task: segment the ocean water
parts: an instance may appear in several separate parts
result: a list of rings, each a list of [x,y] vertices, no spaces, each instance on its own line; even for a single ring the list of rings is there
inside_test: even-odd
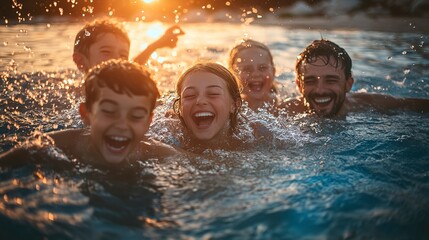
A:
[[[235,151],[208,151],[199,157],[180,156],[173,159],[149,159],[119,171],[92,168],[67,158],[50,146],[44,155],[22,160],[29,163],[17,168],[0,167],[0,238],[25,239],[385,239],[426,239],[429,234],[429,114],[403,111],[380,113],[370,111],[349,114],[344,120],[319,119],[299,117],[292,119],[278,118],[261,114],[250,114],[249,119],[265,125],[274,135],[251,150]],[[327,38],[344,47],[353,59],[354,91],[382,93],[400,97],[429,98],[429,74],[428,35],[413,32],[395,33],[364,31],[293,29],[275,25],[256,25],[225,23],[189,23],[181,25],[186,34],[180,38],[177,49],[160,49],[150,60],[150,69],[164,95],[165,106],[157,108],[149,136],[168,143],[174,142],[167,120],[162,117],[174,97],[170,93],[180,73],[198,59],[211,60],[226,64],[228,51],[243,38],[248,37],[268,44],[274,56],[277,79],[283,86],[280,91],[282,97],[298,96],[294,81],[294,65],[297,54],[314,39]],[[71,58],[74,36],[83,23],[51,23],[4,25],[0,27],[0,101],[0,153],[18,144],[27,144],[29,140],[47,146],[40,132],[82,127],[77,111],[82,75],[77,71]],[[132,41],[131,58],[168,27],[160,23],[126,23]]]

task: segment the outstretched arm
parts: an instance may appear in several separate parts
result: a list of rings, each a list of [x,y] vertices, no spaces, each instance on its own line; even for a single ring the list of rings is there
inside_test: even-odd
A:
[[[172,48],[176,47],[177,42],[178,40],[178,36],[183,35],[184,33],[180,27],[176,25],[174,25],[165,31],[165,33],[158,39],[152,43],[142,52],[136,57],[135,56],[134,61],[142,65],[146,64],[147,61],[154,51],[155,51],[160,48],[167,47]]]
[[[400,104],[402,109],[410,110],[422,113],[429,113],[429,99],[415,98],[402,98],[397,100],[401,103]]]
[[[380,94],[376,94],[358,93],[353,95],[353,98],[358,99],[360,103],[365,103],[372,106],[376,109],[381,111],[398,110],[409,110],[418,112],[423,113],[429,113],[429,99],[419,98],[398,98],[388,95]]]
[[[20,148],[14,148],[6,152],[0,154],[0,167],[15,167],[22,166],[28,163],[29,159],[31,158],[31,154],[29,150],[28,149]]]

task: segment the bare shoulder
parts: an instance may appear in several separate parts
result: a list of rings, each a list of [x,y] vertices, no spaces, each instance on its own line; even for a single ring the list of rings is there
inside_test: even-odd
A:
[[[367,107],[371,107],[382,112],[393,110],[409,110],[418,112],[425,113],[429,112],[429,99],[417,98],[405,98],[390,96],[392,95],[373,93],[354,93],[348,96],[349,102],[355,106]]]
[[[79,147],[86,144],[88,140],[89,133],[87,133],[87,129],[66,129],[68,130],[64,130],[53,132],[48,133],[48,136],[52,138],[54,141],[55,146],[67,153],[76,153]]]
[[[83,141],[82,142],[82,137],[83,129],[77,130],[66,130],[39,135],[43,139],[43,143],[40,143],[40,141],[34,141],[30,138],[27,142],[18,144],[13,148],[6,152],[0,153],[0,166],[6,166],[10,167],[23,165],[31,161],[35,162],[38,161],[43,162],[51,156],[47,153],[51,152],[49,149],[54,146],[60,149],[65,153],[70,153],[75,154],[77,149]]]
[[[140,145],[140,150],[144,156],[142,157],[147,159],[152,158],[164,158],[174,156],[180,154],[180,150],[177,149],[170,145],[154,140],[148,140],[146,141],[142,141]]]
[[[379,103],[383,103],[386,101],[390,101],[395,99],[393,96],[384,94],[372,93],[353,93],[348,95],[349,100],[355,103],[368,104],[373,104],[379,102]]]

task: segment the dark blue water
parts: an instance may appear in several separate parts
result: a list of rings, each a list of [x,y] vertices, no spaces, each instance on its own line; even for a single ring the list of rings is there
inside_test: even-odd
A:
[[[40,145],[46,145],[44,152],[16,160],[27,163],[18,167],[0,166],[0,239],[27,239],[295,239],[426,239],[429,234],[429,114],[399,111],[382,114],[375,112],[352,113],[342,120],[323,120],[311,118],[284,119],[262,114],[248,116],[250,120],[263,124],[274,133],[274,137],[258,143],[256,148],[240,151],[208,151],[200,157],[179,156],[175,158],[142,160],[131,166],[113,170],[93,167],[68,158],[41,139],[39,132],[82,127],[77,111],[81,76],[70,61],[72,37],[80,24],[51,24],[49,28],[37,24],[2,27],[2,36],[13,36],[1,47],[0,112],[0,153],[18,144],[25,144],[28,137]],[[390,33],[355,31],[323,31],[323,36],[336,42],[347,49],[354,61],[355,91],[383,93],[401,97],[429,98],[429,57],[427,53],[428,36],[414,33]],[[188,24],[183,26],[186,33],[175,50],[162,50],[150,65],[162,91],[170,90],[181,71],[198,58],[218,60],[225,63],[228,49],[245,34],[264,42],[272,49],[277,69],[278,80],[283,84],[282,96],[296,96],[293,68],[296,55],[311,41],[320,37],[320,31],[289,29],[276,26],[254,26],[227,24]],[[149,136],[172,144],[176,139],[168,128],[172,125],[163,117],[166,108],[159,107],[156,112]],[[150,25],[130,23],[129,30],[136,39],[142,35],[138,30],[151,27]],[[138,44],[132,46],[132,54],[138,51]],[[164,99],[168,107],[172,97]]]

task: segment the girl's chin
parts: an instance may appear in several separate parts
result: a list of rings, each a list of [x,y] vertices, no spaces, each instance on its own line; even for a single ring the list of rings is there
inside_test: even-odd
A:
[[[105,161],[108,163],[113,164],[118,164],[124,161],[125,159],[125,157],[118,157],[112,158],[111,156],[109,157],[105,157]]]

